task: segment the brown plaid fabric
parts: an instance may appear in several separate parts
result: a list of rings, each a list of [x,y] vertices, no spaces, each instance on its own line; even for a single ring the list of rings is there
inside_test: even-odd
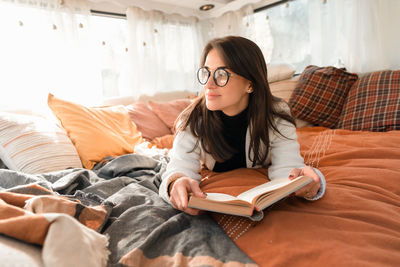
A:
[[[310,122],[314,124],[326,127],[333,128],[339,117],[346,97],[351,87],[356,81],[358,77],[357,75],[331,66],[325,67],[319,67],[311,65],[306,67],[301,75],[298,83],[290,98],[289,103],[293,117]]]
[[[388,71],[380,71],[368,74],[360,78],[353,86],[350,90],[342,110],[342,113],[336,127],[337,128],[352,130],[379,131],[400,130],[400,70],[394,71],[386,70]]]

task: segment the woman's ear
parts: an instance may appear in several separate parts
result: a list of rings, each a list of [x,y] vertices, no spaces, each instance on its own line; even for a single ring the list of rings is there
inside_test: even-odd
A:
[[[247,93],[252,93],[253,92],[253,88],[252,83],[249,83],[247,90]]]

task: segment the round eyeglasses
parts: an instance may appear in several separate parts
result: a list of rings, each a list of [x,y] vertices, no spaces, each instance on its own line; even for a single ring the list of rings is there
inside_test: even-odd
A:
[[[229,79],[232,74],[225,70],[225,67],[218,67],[213,73],[213,79],[216,85],[220,87],[224,86],[228,83]],[[205,85],[211,75],[211,73],[207,67],[201,67],[197,72],[197,77],[200,84]]]

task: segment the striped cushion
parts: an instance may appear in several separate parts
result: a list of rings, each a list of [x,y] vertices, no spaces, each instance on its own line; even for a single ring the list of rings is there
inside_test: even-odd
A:
[[[360,78],[351,89],[345,102],[340,119],[337,124],[337,128],[352,130],[381,131],[400,130],[400,70],[394,71],[386,70],[388,71],[380,71],[368,74]]]
[[[296,87],[293,92],[289,101],[292,114],[295,117],[312,123],[318,125],[331,128],[333,128],[339,117],[346,97],[350,88],[356,81],[358,77],[356,74],[349,73],[343,70],[331,66],[325,67],[319,67],[310,65],[306,68],[301,75]]]
[[[65,169],[69,167],[77,168],[82,167],[80,159],[74,146],[64,130],[57,124],[42,117],[22,114],[17,114],[6,112],[0,112],[0,158],[9,169],[33,174],[36,173],[42,173]]]

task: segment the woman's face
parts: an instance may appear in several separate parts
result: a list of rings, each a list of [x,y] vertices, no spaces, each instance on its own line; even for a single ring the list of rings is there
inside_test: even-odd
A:
[[[252,90],[250,81],[226,68],[225,70],[231,74],[226,85],[222,87],[216,85],[213,78],[214,71],[218,68],[226,66],[226,65],[215,49],[211,49],[207,56],[204,67],[207,67],[210,72],[210,76],[207,82],[204,86],[206,102],[206,105],[208,109],[213,111],[220,110],[229,116],[237,115],[247,107],[249,99],[249,89]]]

